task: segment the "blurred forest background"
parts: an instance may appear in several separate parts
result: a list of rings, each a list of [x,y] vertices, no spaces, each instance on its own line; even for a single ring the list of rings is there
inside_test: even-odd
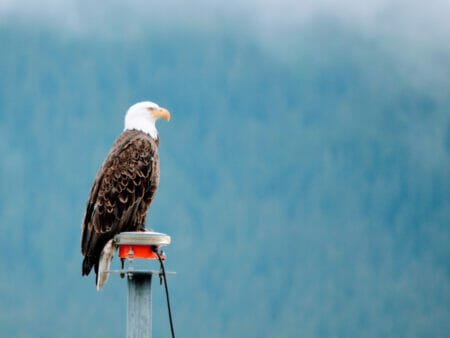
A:
[[[368,1],[369,8],[344,0],[344,11],[324,2],[323,8],[286,1],[249,2],[240,9],[236,2],[221,6],[203,1],[163,4],[133,0],[126,5],[116,1],[103,5],[69,1],[64,5],[48,0],[42,4],[35,1],[6,1],[0,8],[0,216],[1,220],[0,337],[123,337],[125,333],[126,282],[113,275],[103,291],[96,292],[93,277],[81,278],[80,224],[91,183],[114,138],[122,131],[125,110],[136,101],[152,100],[172,111],[171,123],[159,122],[162,181],[148,218],[148,225],[173,237],[167,250],[167,268],[178,273],[169,279],[176,333],[181,337],[448,337],[450,330],[450,68],[449,25],[439,20],[447,5],[432,11],[416,2],[393,1],[391,7],[380,1]],[[162,288],[155,282],[153,287],[154,337],[168,337],[169,330]]]

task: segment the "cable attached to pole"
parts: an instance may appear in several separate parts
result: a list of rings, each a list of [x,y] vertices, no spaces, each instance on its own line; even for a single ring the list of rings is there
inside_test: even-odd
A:
[[[156,246],[152,246],[153,251],[155,252],[159,260],[162,273],[162,278],[164,282],[165,291],[169,318],[170,326],[172,338],[175,338],[174,328],[173,323],[171,310],[170,303],[169,294],[166,277],[165,268],[163,262],[163,261],[157,247]],[[160,277],[161,279],[161,275],[160,273]]]

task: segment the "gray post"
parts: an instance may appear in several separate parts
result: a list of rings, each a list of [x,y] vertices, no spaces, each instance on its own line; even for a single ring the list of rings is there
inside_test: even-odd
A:
[[[152,334],[151,301],[151,285],[152,273],[130,273],[128,276],[128,289],[126,337],[129,338],[151,338]]]
[[[108,273],[115,273],[122,276],[126,275],[128,288],[127,308],[126,338],[151,338],[152,334],[151,284],[152,274],[161,275],[161,271],[149,270],[135,270],[132,265],[134,259],[147,259],[151,258],[156,259],[156,254],[152,258],[148,253],[154,246],[158,247],[170,244],[171,240],[170,236],[162,233],[149,231],[123,232],[114,237],[114,242],[119,248],[119,256],[122,261],[122,270],[109,270]],[[145,246],[150,250],[137,253],[135,252],[134,246]],[[129,260],[127,269],[124,265],[125,260]],[[165,274],[170,275],[175,273],[166,271]]]

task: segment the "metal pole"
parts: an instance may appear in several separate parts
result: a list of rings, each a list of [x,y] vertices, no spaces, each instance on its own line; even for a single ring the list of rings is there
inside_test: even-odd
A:
[[[151,285],[152,273],[128,273],[128,280],[127,320],[126,331],[126,338],[151,338],[152,334],[151,301]]]

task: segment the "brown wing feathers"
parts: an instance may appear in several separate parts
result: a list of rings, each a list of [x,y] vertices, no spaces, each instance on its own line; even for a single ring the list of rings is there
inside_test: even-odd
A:
[[[82,274],[87,276],[94,265],[96,272],[100,253],[106,243],[119,232],[137,230],[144,227],[147,211],[159,182],[159,161],[157,149],[158,141],[153,140],[149,135],[135,130],[129,130],[122,133],[113,145],[107,157],[97,175],[91,190],[82,227],[82,252],[85,256]]]

